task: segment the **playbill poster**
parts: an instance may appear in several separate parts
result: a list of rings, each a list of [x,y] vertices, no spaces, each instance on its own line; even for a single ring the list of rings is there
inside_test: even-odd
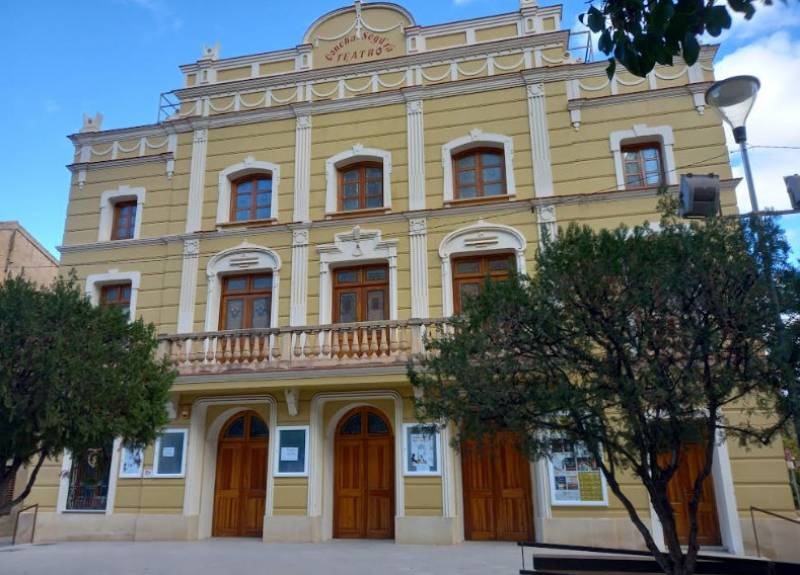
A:
[[[438,433],[435,425],[417,425],[407,429],[407,471],[413,473],[438,473],[437,437]]]
[[[563,441],[556,446],[550,458],[553,487],[552,499],[554,503],[570,504],[593,503],[605,503],[605,493],[602,474],[594,459],[582,443]]]

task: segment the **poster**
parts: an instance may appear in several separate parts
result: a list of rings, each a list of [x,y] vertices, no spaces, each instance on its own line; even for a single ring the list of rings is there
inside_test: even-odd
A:
[[[281,461],[298,461],[299,457],[299,451],[298,447],[281,447],[280,453],[280,457]]]
[[[605,480],[595,460],[583,444],[578,442],[560,441],[555,445],[550,457],[550,462],[552,497],[552,504],[573,505],[603,505],[607,504]]]
[[[406,472],[411,474],[439,475],[438,430],[435,425],[413,425],[406,428]]]
[[[122,458],[120,470],[120,477],[137,478],[142,476],[144,454],[142,449],[137,449],[123,448],[122,453]]]

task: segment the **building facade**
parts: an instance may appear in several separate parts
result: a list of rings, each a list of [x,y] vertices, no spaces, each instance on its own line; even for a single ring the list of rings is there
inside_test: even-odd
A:
[[[2,274],[0,278],[0,284],[10,277],[17,277],[21,275],[41,285],[48,285],[57,277],[59,269],[59,262],[17,221],[0,221],[0,260],[2,267]],[[27,476],[25,470],[21,469],[5,493],[0,492],[0,503],[10,500],[19,495],[25,484]],[[5,515],[0,515],[0,540],[10,534],[13,526],[14,515],[13,511]]]
[[[603,228],[658,220],[656,189],[663,183],[676,193],[680,175],[694,171],[720,175],[724,211],[737,210],[721,121],[704,109],[703,94],[713,79],[714,47],[704,47],[696,65],[659,68],[642,80],[622,71],[609,81],[604,62],[585,62],[569,51],[570,31],[561,29],[561,7],[522,0],[516,12],[423,27],[398,4],[357,2],[316,19],[295,48],[222,59],[218,47],[205,48],[198,62],[181,67],[185,86],[163,97],[165,114],[159,124],[103,131],[101,117],[85,118],[83,131],[73,136],[75,159],[62,256],[64,269],[75,268],[94,302],[122,304],[159,328],[162,348],[180,371],[173,390],[172,421],[157,444],[138,454],[111,443],[94,459],[74,463],[68,455],[44,468],[31,499],[41,504],[38,539],[81,538],[191,539],[215,536],[256,536],[268,541],[319,541],[337,537],[389,538],[401,543],[453,543],[468,539],[526,540],[641,547],[640,538],[581,446],[567,445],[554,460],[530,463],[519,456],[510,439],[500,437],[490,453],[452,449],[450,431],[417,421],[405,368],[411,354],[424,351],[422,334],[435,333],[487,276],[502,277],[511,269],[530,272],[541,236],[573,221]],[[706,544],[742,554],[752,545],[752,531],[744,520],[751,504],[779,512],[793,509],[780,444],[750,451],[723,443],[708,490]],[[648,500],[640,489],[636,505],[649,517]],[[780,545],[781,534],[775,529],[770,544]]]

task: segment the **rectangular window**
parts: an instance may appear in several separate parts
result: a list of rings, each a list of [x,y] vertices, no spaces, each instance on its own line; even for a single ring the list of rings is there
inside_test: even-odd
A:
[[[220,325],[220,330],[230,330],[264,328],[271,328],[272,288],[272,274],[248,274],[224,277],[222,281],[223,287],[221,302]]]
[[[661,150],[660,145],[653,143],[632,145],[623,145],[621,149],[622,154],[625,185],[626,189],[631,189],[656,186],[662,185],[665,181]]]
[[[169,429],[164,431],[156,441],[155,448],[155,456],[153,477],[183,477],[185,472],[185,457],[187,434],[187,429]]]
[[[137,200],[123,201],[114,203],[113,210],[113,218],[111,240],[117,240],[129,239],[134,238],[137,213]]]
[[[131,291],[131,282],[125,282],[123,283],[102,285],[100,295],[100,306],[106,306],[115,305],[120,306],[127,315],[130,315]]]
[[[308,442],[309,426],[283,426],[277,428],[277,434],[278,454],[275,465],[275,476],[306,476],[308,472]]]
[[[514,254],[504,253],[479,256],[472,256],[453,259],[453,279],[454,309],[456,314],[462,311],[464,302],[470,297],[474,297],[480,293],[487,278],[497,281],[507,279],[511,271],[515,269]]]
[[[382,208],[384,204],[383,195],[383,167],[381,163],[371,162],[365,162],[357,164],[350,165],[339,170],[338,211],[347,211]]]
[[[83,455],[73,455],[69,476],[69,485],[66,504],[66,511],[106,511],[112,453],[112,444],[111,443],[101,448],[90,449]]]
[[[504,153],[501,149],[489,148],[472,148],[453,157],[454,195],[455,199],[473,199],[487,197],[503,196],[507,194]]]
[[[437,476],[441,475],[440,433],[437,424],[404,424],[404,445],[405,475],[428,476]]]
[[[549,459],[549,468],[551,492],[551,504],[558,506],[604,506],[608,505],[606,481],[596,461],[582,443],[563,440],[559,440],[554,444]]]
[[[270,219],[272,214],[273,186],[271,173],[259,173],[239,179],[232,184],[233,189],[230,212],[231,221],[242,221]]]
[[[367,321],[381,321],[389,318],[389,278],[388,265],[373,265],[350,268],[336,269],[333,273],[333,323],[349,323]]]

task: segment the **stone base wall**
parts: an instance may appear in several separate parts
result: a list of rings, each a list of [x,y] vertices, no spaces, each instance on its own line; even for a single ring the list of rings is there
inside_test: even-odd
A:
[[[80,540],[128,541],[173,540],[191,540],[197,538],[197,518],[178,515],[117,514],[63,513],[45,512],[38,515],[35,533],[35,542],[46,542]],[[25,541],[29,539],[34,516],[25,514],[20,519],[18,539]]]
[[[608,547],[624,549],[646,549],[641,535],[628,518],[550,518],[538,520],[536,524],[536,540],[545,543],[591,546],[598,547]]]
[[[395,539],[398,544],[413,544],[448,545],[460,542],[460,535],[456,518],[448,517],[407,516],[395,518]]]
[[[762,517],[756,517],[756,528],[761,556],[778,561],[800,562],[800,525],[776,518]],[[740,516],[741,528],[746,555],[756,555],[756,546],[753,525],[749,516]]]

